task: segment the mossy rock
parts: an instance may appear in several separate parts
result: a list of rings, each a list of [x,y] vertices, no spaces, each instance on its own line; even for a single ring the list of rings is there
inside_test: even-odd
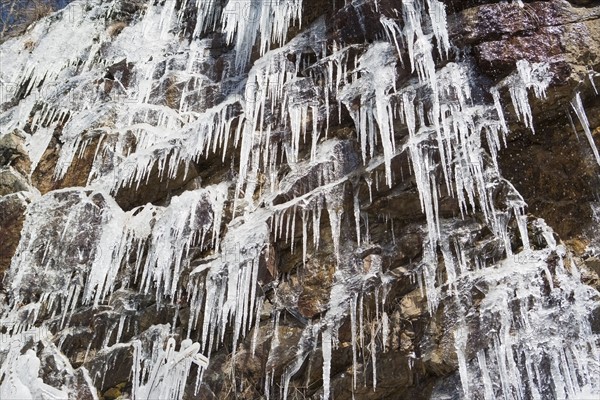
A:
[[[121,390],[122,389],[117,386],[109,389],[105,392],[103,396],[105,400],[115,400],[121,397],[122,395]]]

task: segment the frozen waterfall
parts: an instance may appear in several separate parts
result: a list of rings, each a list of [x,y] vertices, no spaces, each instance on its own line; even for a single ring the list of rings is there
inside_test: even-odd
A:
[[[262,399],[300,399],[296,377],[321,386],[309,398],[334,399],[336,378],[356,398],[385,389],[387,377],[378,368],[394,350],[406,352],[408,375],[420,357],[449,376],[452,364],[461,387],[453,399],[585,399],[600,395],[600,338],[589,321],[598,304],[598,291],[583,283],[571,252],[543,220],[528,214],[526,200],[502,174],[498,160],[515,123],[540,136],[530,101],[544,101],[554,73],[547,63],[518,60],[512,72],[486,89],[472,78],[474,63],[453,47],[445,2],[437,0],[347,1],[327,6],[377,23],[375,40],[361,42],[334,36],[327,17],[303,19],[316,4],[300,0],[107,2],[78,0],[31,26],[24,35],[0,44],[0,82],[4,82],[0,124],[0,136],[25,131],[30,167],[29,181],[50,161],[52,182],[77,182],[30,190],[20,200],[26,208],[19,242],[0,289],[0,398],[63,399],[94,397],[120,362],[130,370],[128,385],[119,386],[134,399],[210,398],[201,391],[213,377],[212,361],[226,359],[233,383],[230,396],[244,391],[236,385],[241,362],[265,373],[258,390]],[[405,347],[407,315],[430,318],[440,331],[428,326],[419,333],[429,345],[439,344],[448,360],[438,360],[428,350]],[[412,193],[421,215],[407,217],[391,206],[378,214],[378,194],[401,192]],[[579,92],[570,104],[600,165],[600,159]],[[300,310],[304,281],[317,281],[319,301]],[[401,254],[400,236],[415,237],[414,256]],[[374,212],[385,227],[385,243],[377,243]],[[46,380],[40,374],[53,363],[65,371]],[[351,368],[343,370],[337,357],[346,357]],[[115,76],[108,84],[103,76],[107,69]],[[85,351],[67,350],[85,341]],[[360,14],[368,6],[376,18]],[[447,398],[441,389],[430,397]],[[118,35],[114,26],[125,15]],[[393,265],[404,256],[407,266]],[[153,193],[142,201],[136,193]]]

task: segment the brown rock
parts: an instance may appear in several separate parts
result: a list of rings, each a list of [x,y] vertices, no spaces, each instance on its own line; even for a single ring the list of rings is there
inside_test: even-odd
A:
[[[29,173],[31,163],[25,145],[26,134],[23,131],[16,129],[10,133],[4,135],[0,135],[0,167],[7,167],[12,166],[16,171],[25,176]]]
[[[82,187],[86,186],[91,169],[92,169],[94,157],[99,138],[97,137],[91,141],[84,151],[82,157],[75,157],[63,178],[55,181],[54,174],[59,158],[59,148],[57,139],[53,136],[48,147],[42,156],[40,161],[33,172],[31,177],[33,185],[43,194],[47,193],[52,190],[70,187]]]
[[[198,176],[198,172],[193,164],[187,168],[182,162],[178,167],[175,179],[168,179],[166,171],[161,174],[156,163],[149,174],[149,177],[138,185],[128,186],[119,189],[114,195],[115,201],[125,210],[129,210],[137,206],[149,203],[162,203],[159,205],[166,205],[172,196],[178,194],[180,189],[192,180]]]
[[[303,316],[307,318],[311,318],[327,309],[331,288],[333,284],[333,276],[335,272],[335,262],[319,259],[311,259],[306,265],[301,274],[301,292],[298,298],[298,309]]]
[[[0,289],[2,289],[2,285],[4,274],[9,267],[13,256],[18,245],[21,235],[21,231],[25,217],[25,211],[30,200],[22,194],[18,193],[0,197],[0,236],[3,240],[0,240]]]
[[[19,172],[12,167],[5,168],[0,168],[0,196],[4,196],[11,193],[15,193],[21,191],[29,191],[31,188],[26,178],[22,176]]]
[[[415,319],[420,317],[424,315],[427,311],[427,305],[426,298],[422,295],[420,290],[415,290],[402,298],[400,306],[401,313],[404,318],[411,319]]]

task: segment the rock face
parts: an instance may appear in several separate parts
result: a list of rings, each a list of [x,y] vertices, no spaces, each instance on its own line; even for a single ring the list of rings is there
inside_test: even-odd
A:
[[[326,2],[321,0],[180,2],[156,1],[76,1],[0,46],[0,327],[0,398],[179,399],[586,399],[600,396],[600,207],[598,203],[600,119],[600,6],[594,1],[376,0]]]

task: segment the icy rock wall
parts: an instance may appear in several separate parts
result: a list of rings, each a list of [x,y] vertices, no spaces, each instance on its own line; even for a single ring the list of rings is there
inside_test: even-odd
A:
[[[2,163],[13,182],[0,201],[7,209],[0,222],[14,243],[0,291],[3,343],[0,349],[0,394],[28,398],[303,398],[445,398],[520,399],[585,398],[599,393],[598,296],[593,259],[598,230],[582,227],[576,242],[562,241],[545,221],[528,211],[529,186],[506,179],[532,167],[503,159],[515,137],[537,138],[566,120],[575,137],[582,130],[586,141],[568,141],[581,160],[593,160],[584,173],[597,176],[595,67],[599,47],[593,36],[600,10],[559,1],[472,6],[434,0],[364,1],[163,1],[151,2],[76,2],[33,25],[25,34],[0,45]],[[532,50],[521,41],[528,35],[541,43],[561,43]],[[543,115],[545,106],[561,115]]]

